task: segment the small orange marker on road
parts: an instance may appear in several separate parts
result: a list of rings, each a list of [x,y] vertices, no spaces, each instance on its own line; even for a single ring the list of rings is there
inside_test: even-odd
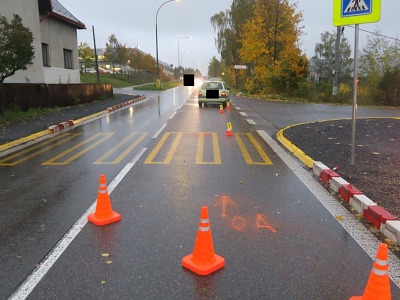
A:
[[[89,214],[87,220],[99,226],[106,225],[111,223],[116,222],[121,220],[121,214],[117,213],[112,210],[111,202],[109,196],[106,183],[106,178],[104,174],[100,174],[100,181],[97,200],[95,213]]]
[[[222,103],[220,106],[219,112],[222,113],[224,112]]]
[[[233,136],[232,129],[232,125],[230,121],[229,123],[228,121],[227,126],[226,136]]]
[[[388,246],[382,242],[379,246],[375,261],[374,260],[373,265],[363,296],[354,296],[349,299],[352,300],[391,300],[390,283],[388,272]]]
[[[229,99],[228,101],[227,99],[227,104],[226,108],[227,110],[231,110],[230,103]]]
[[[203,206],[201,210],[199,226],[197,233],[194,249],[192,254],[183,257],[182,262],[182,266],[190,270],[199,275],[207,275],[225,266],[225,261],[223,257],[215,254],[214,251],[211,232],[207,206]]]

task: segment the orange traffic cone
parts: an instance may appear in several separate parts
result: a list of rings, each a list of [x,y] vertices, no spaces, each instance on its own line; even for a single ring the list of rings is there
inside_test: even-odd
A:
[[[222,113],[224,112],[222,103],[220,106],[219,112]]]
[[[230,121],[228,124],[227,122],[227,127],[226,136],[233,136],[232,129],[232,125]]]
[[[121,220],[121,214],[117,213],[112,210],[111,202],[109,197],[106,183],[106,179],[105,175],[101,174],[100,177],[100,181],[95,213],[89,214],[88,216],[88,220],[96,225],[104,225],[119,221]]]
[[[388,273],[388,247],[385,243],[381,243],[378,250],[367,284],[366,288],[364,292],[363,296],[354,296],[349,299],[351,300],[390,300],[391,298],[390,285],[390,281]]]
[[[212,241],[212,237],[210,228],[210,224],[208,216],[208,210],[207,206],[203,206],[201,210],[200,218],[199,227],[196,238],[194,249],[192,254],[185,256],[182,260],[182,266],[194,272],[199,275],[207,275],[225,266],[224,258],[220,256],[215,254]]]
[[[230,103],[230,102],[228,99],[226,109],[229,110],[231,110]]]

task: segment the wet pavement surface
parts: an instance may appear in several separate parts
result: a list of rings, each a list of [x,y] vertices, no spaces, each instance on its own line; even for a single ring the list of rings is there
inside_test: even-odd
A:
[[[280,112],[277,103],[261,103],[235,98],[235,104],[243,108],[220,114],[217,107],[198,108],[196,97],[191,97],[169,120],[160,135],[146,142],[146,151],[110,195],[114,210],[122,214],[122,221],[103,227],[98,227],[89,223],[80,230],[78,235],[32,292],[28,299],[298,299],[347,299],[351,296],[362,294],[373,262],[370,257],[294,173],[258,135],[255,130],[262,129],[273,135],[278,129],[292,124],[303,115],[309,117],[307,108],[289,104],[282,109],[296,117]],[[181,258],[192,252],[202,204],[208,205],[215,252],[226,259],[225,267],[209,276],[201,277],[181,267]],[[256,160],[259,148],[250,146],[259,145],[273,164],[247,164],[243,150],[237,146],[238,137],[225,137],[226,122],[232,122],[234,132],[242,134],[250,156]],[[213,132],[218,138],[218,148],[221,155],[221,164],[197,164],[200,133],[205,133],[203,148],[203,160],[209,162],[215,159],[215,145],[211,138]],[[171,153],[170,149],[177,150],[170,163],[161,163]],[[399,289],[392,283],[393,299],[400,298]],[[122,128],[127,125],[122,116],[115,122]],[[166,139],[165,147],[158,146],[169,132],[171,139]],[[180,145],[174,148],[174,139],[181,136]],[[252,118],[256,124],[251,126],[245,118]],[[94,180],[79,183],[94,185]],[[239,111],[248,112],[244,119]],[[95,168],[93,172],[102,170]]]

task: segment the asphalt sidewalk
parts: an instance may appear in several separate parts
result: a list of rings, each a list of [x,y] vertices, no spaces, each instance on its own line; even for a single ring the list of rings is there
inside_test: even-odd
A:
[[[131,95],[115,93],[112,99],[100,100],[90,103],[74,106],[60,108],[60,110],[56,112],[47,113],[35,118],[19,123],[0,126],[0,152],[16,146],[30,141],[51,133],[49,129],[50,126],[71,120],[77,121],[78,120],[86,119],[108,113],[108,109],[138,98],[144,93],[137,92]]]

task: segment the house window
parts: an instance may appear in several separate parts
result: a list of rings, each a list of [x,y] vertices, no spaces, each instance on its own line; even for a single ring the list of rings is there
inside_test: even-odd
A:
[[[42,43],[42,52],[43,62],[43,66],[50,66],[49,48],[49,45],[44,43]]]
[[[73,69],[73,54],[72,56],[73,51],[68,49],[63,49],[64,53],[64,65],[65,69]]]

